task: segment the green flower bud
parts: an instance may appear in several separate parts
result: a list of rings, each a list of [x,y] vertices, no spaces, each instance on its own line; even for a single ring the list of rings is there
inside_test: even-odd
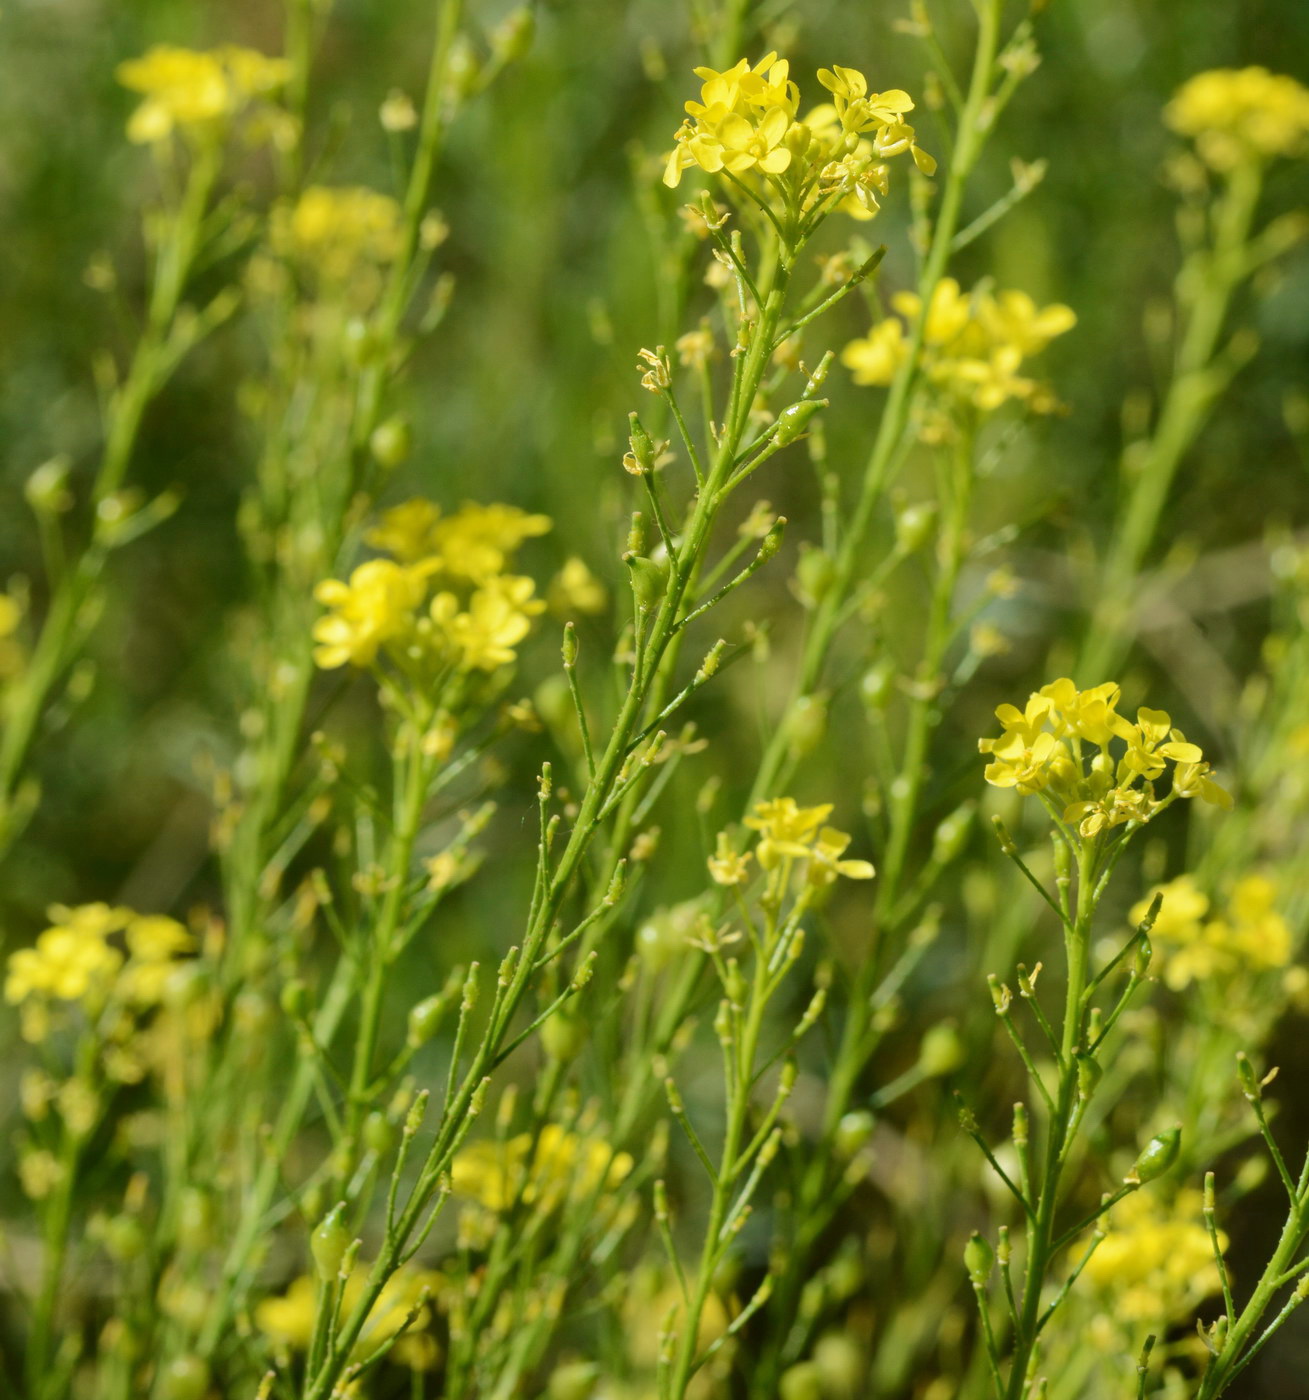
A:
[[[1154,1136],[1140,1154],[1128,1175],[1124,1177],[1124,1183],[1130,1185],[1142,1185],[1166,1173],[1176,1161],[1180,1150],[1181,1130],[1180,1126],[1167,1129]]]
[[[863,1347],[852,1337],[845,1333],[829,1333],[818,1340],[814,1347],[812,1359],[821,1376],[824,1396],[836,1400],[856,1400],[862,1394],[867,1377],[868,1359]]]
[[[293,1021],[304,1021],[308,995],[307,984],[301,978],[292,978],[282,988],[279,999],[282,1011]]]
[[[629,438],[630,456],[637,469],[637,475],[653,471],[658,453],[655,443],[639,420],[638,414],[634,411],[629,414],[630,434]]]
[[[350,1235],[344,1224],[345,1203],[341,1202],[332,1208],[311,1235],[310,1248],[320,1280],[326,1282],[336,1277],[350,1242]]]
[[[971,1282],[974,1288],[981,1288],[985,1286],[994,1267],[995,1255],[990,1243],[977,1232],[973,1232],[964,1250],[964,1262]]]

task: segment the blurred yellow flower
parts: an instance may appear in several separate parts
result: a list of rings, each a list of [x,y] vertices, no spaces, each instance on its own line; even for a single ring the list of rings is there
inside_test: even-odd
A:
[[[343,283],[364,269],[388,265],[400,251],[402,219],[400,207],[394,199],[366,187],[309,186],[292,207],[279,207],[272,212],[271,235],[274,250],[312,269],[327,282]]]
[[[549,1211],[566,1201],[586,1201],[600,1189],[613,1190],[625,1179],[634,1164],[631,1155],[617,1151],[601,1139],[571,1132],[557,1124],[547,1123],[536,1136],[529,1131],[502,1142],[476,1142],[460,1150],[451,1164],[451,1185],[456,1194],[471,1198],[493,1212],[503,1211],[518,1201]]]
[[[284,59],[272,58],[251,49],[230,46],[208,51],[199,51],[163,44],[152,47],[145,55],[119,64],[115,74],[122,85],[145,97],[128,122],[128,138],[137,144],[165,140],[177,128],[211,128],[237,114],[253,99],[270,94],[283,85],[290,76],[290,66]]]
[[[1165,110],[1165,121],[1175,132],[1194,139],[1201,158],[1215,170],[1228,171],[1247,161],[1303,155],[1309,147],[1309,89],[1287,76],[1273,74],[1261,66],[1241,69],[1217,69],[1199,73],[1183,84]]]
[[[380,646],[405,634],[412,628],[415,608],[421,603],[425,590],[424,574],[419,568],[403,566],[389,560],[371,560],[353,570],[348,583],[327,579],[314,590],[316,600],[331,610],[313,626],[313,637],[318,644],[313,657],[320,668],[333,669],[348,664],[365,668],[376,659]]]

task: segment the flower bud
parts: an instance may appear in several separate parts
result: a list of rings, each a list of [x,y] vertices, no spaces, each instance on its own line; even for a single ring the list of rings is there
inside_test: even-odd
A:
[[[808,608],[817,607],[830,589],[835,573],[835,567],[831,558],[823,549],[805,543],[801,547],[796,567],[795,590],[801,602]]]
[[[789,1367],[780,1377],[778,1389],[779,1400],[823,1400],[822,1372],[814,1361],[804,1361]]]
[[[943,1022],[928,1029],[921,1042],[918,1063],[923,1074],[929,1077],[939,1077],[951,1073],[963,1063],[966,1051],[962,1041],[952,1023]]]
[[[587,1036],[587,1026],[578,1018],[561,1010],[556,1012],[541,1026],[540,1035],[542,1047],[549,1058],[562,1063],[573,1059],[584,1046]]]
[[[966,845],[976,807],[975,803],[970,800],[963,803],[939,823],[934,834],[933,847],[933,860],[940,865],[946,865],[956,859]]]

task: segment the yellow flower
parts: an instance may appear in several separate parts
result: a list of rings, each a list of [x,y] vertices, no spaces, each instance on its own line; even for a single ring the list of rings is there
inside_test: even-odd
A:
[[[869,861],[841,858],[852,840],[851,836],[830,827],[823,827],[811,850],[809,862],[806,871],[806,878],[809,883],[820,888],[831,885],[840,877],[855,879],[871,879],[875,873],[874,866]]]
[[[927,379],[947,401],[968,405],[982,413],[992,413],[1011,400],[1023,403],[1030,412],[1054,412],[1058,402],[1042,384],[1018,372],[1026,359],[1044,350],[1051,340],[1071,329],[1077,320],[1071,309],[1058,303],[1041,309],[1025,292],[1009,290],[993,294],[979,290],[965,295],[956,279],[946,277],[935,285],[923,321],[923,370]],[[849,344],[841,357],[859,384],[887,384],[907,353],[903,325],[891,317],[875,326],[867,339]],[[911,326],[923,315],[922,298],[907,290],[892,297],[892,308]]]
[[[1276,885],[1264,875],[1243,876],[1233,888],[1223,916],[1209,919],[1210,901],[1198,888],[1193,877],[1185,874],[1158,888],[1129,912],[1130,920],[1140,923],[1156,893],[1165,896],[1151,936],[1163,960],[1163,978],[1174,991],[1216,975],[1229,979],[1245,970],[1260,971],[1287,966],[1292,957],[1291,928],[1274,907]]]
[[[566,614],[572,612],[591,615],[603,613],[607,605],[607,589],[580,557],[570,556],[549,586],[550,605],[556,612]]]
[[[1309,146],[1309,90],[1290,77],[1273,74],[1259,66],[1239,70],[1217,69],[1197,74],[1182,85],[1165,110],[1165,121],[1175,132],[1195,139],[1200,156],[1215,170],[1228,171],[1247,161],[1303,155]]]
[[[54,922],[39,935],[33,948],[16,950],[10,957],[4,991],[5,999],[14,1005],[31,998],[47,996],[66,1001],[96,1001],[104,996],[123,962],[123,954],[107,942],[110,935],[122,929],[131,917],[131,911],[99,903],[71,908],[53,905],[48,914]]]
[[[384,511],[379,524],[366,532],[364,538],[366,543],[393,556],[402,563],[411,563],[431,555],[436,548],[435,526],[441,515],[440,509],[435,503],[423,498],[415,498]]]
[[[348,583],[329,579],[318,585],[313,596],[332,611],[313,626],[313,638],[319,643],[313,655],[317,665],[327,670],[347,664],[365,668],[376,659],[380,646],[407,633],[414,623],[414,610],[421,602],[425,590],[424,573],[420,568],[406,567],[389,560],[372,560],[355,568]]]
[[[459,611],[457,598],[449,592],[439,593],[432,601],[430,612],[432,620],[459,653],[459,664],[464,668],[492,671],[515,660],[514,648],[531,632],[531,617],[544,610],[544,603],[532,597],[535,585],[531,578],[502,575],[490,579],[472,594],[467,611]]]
[[[1104,1296],[1106,1308],[1118,1321],[1135,1324],[1166,1323],[1185,1319],[1202,1300],[1220,1289],[1220,1280],[1208,1234],[1203,1222],[1201,1192],[1185,1187],[1170,1206],[1161,1203],[1154,1192],[1142,1190],[1129,1194],[1110,1211],[1105,1236],[1084,1267],[1088,1280]],[[1229,1240],[1220,1230],[1219,1245],[1225,1252]]]
[[[1064,748],[1049,731],[1039,733],[1029,740],[1020,730],[1012,730],[991,744],[992,761],[984,771],[985,780],[996,787],[1015,787],[1022,795],[1032,795],[1048,785],[1051,765],[1059,759],[1067,756]]]
[[[1199,764],[1203,756],[1198,746],[1186,742],[1180,731],[1172,728],[1170,718],[1166,712],[1141,708],[1137,713],[1137,724],[1131,728],[1127,736],[1127,750],[1124,761],[1129,768],[1152,781],[1165,771],[1165,759],[1194,766]]]
[[[896,319],[888,319],[874,326],[867,337],[848,343],[841,352],[841,362],[852,371],[853,382],[858,385],[890,385],[908,350],[902,323]]]
[[[438,1272],[401,1267],[385,1284],[350,1354],[355,1363],[366,1360],[398,1333],[426,1293],[429,1298],[437,1296],[445,1280]],[[319,1290],[314,1280],[305,1274],[293,1280],[283,1295],[266,1297],[256,1305],[253,1316],[256,1327],[276,1349],[306,1351],[312,1339]],[[426,1370],[436,1363],[438,1352],[430,1330],[432,1309],[424,1305],[388,1354],[398,1363],[414,1370]],[[344,1284],[342,1309],[346,1314],[356,1305],[365,1287],[369,1266],[360,1261]]]
[[[761,833],[756,852],[761,868],[771,871],[785,858],[806,858],[822,824],[833,809],[832,804],[822,804],[808,808],[799,808],[792,797],[784,797],[756,803],[753,816],[745,818],[744,825]]]
[[[528,513],[514,506],[497,503],[486,505],[467,503],[459,511],[434,523],[432,536],[443,574],[480,583],[501,572],[510,556],[529,538],[545,534],[553,527],[549,516]]]
[[[518,1200],[550,1211],[567,1200],[586,1201],[601,1189],[614,1190],[630,1172],[634,1161],[628,1153],[615,1151],[603,1140],[570,1132],[558,1124],[547,1123],[536,1136],[526,1132],[503,1142],[478,1142],[459,1150],[451,1165],[451,1185],[455,1193],[476,1200],[490,1211],[503,1212]]]
[[[290,65],[283,59],[269,57],[253,50],[231,46],[209,51],[198,51],[170,45],[155,45],[143,56],[120,63],[115,73],[121,84],[145,97],[128,122],[128,139],[137,143],[164,141],[177,128],[205,128],[233,117],[253,99],[271,93],[284,84],[290,76]]]
[[[745,883],[748,878],[748,866],[752,857],[750,852],[740,853],[736,852],[728,832],[721,832],[717,834],[715,855],[708,858],[707,863],[710,874],[715,883],[724,886],[731,886]]]
[[[275,250],[311,268],[327,282],[341,283],[359,274],[360,270],[388,265],[399,253],[402,233],[401,208],[394,199],[365,187],[311,186],[305,189],[292,208],[275,208],[270,231]]]

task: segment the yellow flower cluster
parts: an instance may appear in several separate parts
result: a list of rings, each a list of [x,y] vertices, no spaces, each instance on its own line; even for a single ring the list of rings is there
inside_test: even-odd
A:
[[[572,1132],[555,1123],[545,1124],[537,1135],[528,1131],[501,1142],[476,1142],[460,1150],[451,1164],[452,1191],[498,1213],[520,1201],[548,1212],[567,1201],[586,1202],[599,1190],[614,1190],[632,1170],[633,1158],[626,1152],[616,1152],[603,1139]]]
[[[141,57],[120,63],[115,73],[120,84],[144,97],[130,118],[127,129],[128,139],[139,144],[166,140],[175,129],[212,131],[238,115],[253,102],[277,91],[290,77],[290,66],[284,59],[272,58],[252,49],[229,46],[203,52],[170,45],[156,45]]]
[[[354,1363],[364,1362],[394,1337],[425,1293],[435,1298],[445,1280],[435,1271],[401,1268],[387,1281],[350,1355]],[[265,1298],[254,1309],[255,1326],[278,1352],[307,1350],[311,1343],[319,1288],[315,1281],[307,1275],[294,1279],[284,1294]],[[417,1372],[431,1369],[439,1358],[438,1344],[430,1331],[433,1309],[425,1304],[387,1355],[397,1363]],[[341,1310],[347,1314],[359,1300],[370,1268],[360,1261],[345,1283]]]
[[[1005,732],[999,738],[979,740],[979,751],[990,756],[984,778],[994,786],[1015,788],[1023,795],[1040,794],[1064,821],[1073,824],[1085,839],[1124,823],[1143,823],[1175,799],[1197,797],[1220,807],[1231,807],[1231,797],[1209,776],[1210,768],[1198,746],[1187,741],[1165,712],[1139,708],[1135,724],[1117,713],[1121,687],[1109,682],[1079,692],[1072,681],[1062,677],[1032,694],[1023,710],[1006,703],[995,710]],[[1154,786],[1172,764],[1171,791],[1163,798],[1156,797]],[[1120,740],[1126,749],[1116,760],[1110,744]]]
[[[754,173],[781,183],[798,206],[808,209],[825,200],[862,217],[871,217],[888,186],[888,161],[908,151],[923,172],[932,174],[936,162],[916,146],[914,130],[903,118],[915,105],[905,91],[870,92],[865,75],[851,68],[819,69],[817,77],[833,98],[797,120],[801,94],[789,76],[788,62],[770,53],[752,67],[746,58],[722,73],[704,66],[693,71],[702,79],[700,100],[685,103],[687,115],[665,167],[664,184],[675,188],[688,167],[739,178]]]
[[[504,504],[468,505],[446,518],[432,502],[417,498],[384,513],[379,525],[366,535],[367,542],[394,556],[365,562],[353,571],[348,581],[326,580],[316,587],[315,598],[330,610],[314,626],[316,664],[327,670],[342,666],[370,667],[386,652],[409,672],[417,666],[428,674],[445,666],[490,672],[513,661],[516,646],[529,634],[532,618],[545,609],[532,579],[502,572],[525,539],[549,530],[550,520]],[[451,585],[427,598],[434,579]]]
[[[1309,148],[1309,90],[1288,76],[1273,74],[1260,66],[1241,69],[1215,69],[1195,75],[1180,88],[1165,110],[1165,120],[1175,132],[1194,139],[1201,158],[1213,169],[1226,172],[1246,162],[1303,155]]]
[[[1129,1194],[1111,1210],[1105,1237],[1085,1266],[1085,1274],[1105,1300],[1106,1310],[1120,1323],[1160,1323],[1185,1319],[1202,1300],[1219,1290],[1220,1280],[1209,1237],[1202,1221],[1202,1198],[1198,1189],[1182,1189],[1171,1206],[1163,1206],[1153,1192],[1139,1191]],[[1219,1230],[1219,1245],[1226,1251],[1228,1237]]]
[[[1049,388],[1018,373],[1025,360],[1042,352],[1052,340],[1076,326],[1076,314],[1062,303],[1040,308],[1027,293],[1013,289],[995,293],[979,288],[965,295],[955,279],[947,277],[937,283],[928,306],[923,331],[923,372],[942,394],[984,413],[993,412],[1010,400],[1020,401],[1032,412],[1049,413],[1059,406]],[[848,343],[840,356],[858,385],[888,385],[909,353],[906,323],[915,324],[923,309],[919,295],[903,291],[892,298],[892,305],[904,320],[892,316],[874,325],[867,337]]]
[[[47,913],[52,922],[38,937],[33,947],[20,949],[9,956],[4,991],[5,999],[35,1013],[24,1024],[34,1040],[42,1037],[48,1021],[46,1013],[51,1002],[78,1003],[91,1014],[97,1013],[112,996],[139,1009],[157,1005],[180,956],[193,950],[193,938],[179,922],[161,915],[141,915],[127,908],[96,903],[74,907],[53,905]],[[121,932],[123,947],[113,940]]]
[[[365,187],[333,187],[317,185],[306,188],[293,206],[275,208],[270,225],[273,250],[312,270],[326,281],[340,284],[358,273],[360,269],[388,265],[400,251],[402,217],[400,206],[394,199]]]
[[[1152,943],[1163,956],[1163,979],[1174,991],[1216,975],[1231,976],[1244,970],[1257,971],[1286,967],[1291,960],[1292,944],[1290,927],[1275,907],[1276,885],[1264,875],[1245,876],[1234,884],[1223,916],[1210,918],[1211,903],[1190,875],[1183,875],[1155,889],[1130,912],[1130,919],[1137,924],[1143,919],[1156,893],[1164,898],[1151,932]]]
[[[876,872],[869,861],[843,858],[852,836],[824,824],[834,807],[829,803],[801,809],[790,796],[757,803],[753,815],[745,818],[744,825],[760,834],[754,852],[737,852],[727,832],[718,834],[716,854],[707,860],[711,878],[723,887],[745,883],[751,858],[757,858],[760,868],[769,873],[796,859],[804,862],[806,882],[821,889],[831,885],[840,877],[869,880]]]

